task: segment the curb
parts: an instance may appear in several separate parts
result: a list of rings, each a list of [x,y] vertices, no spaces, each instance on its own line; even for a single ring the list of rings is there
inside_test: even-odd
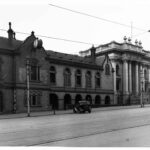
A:
[[[29,117],[28,117],[26,113],[10,114],[4,114],[0,115],[0,120],[6,119],[10,119],[25,118],[40,117],[43,116],[54,116],[60,115],[73,114],[73,111],[71,110],[67,110],[69,111],[56,111],[56,114],[54,115],[53,112],[53,111],[37,112],[31,112],[31,116]],[[93,112],[104,111],[112,111],[126,109],[137,109],[141,108],[140,105],[132,105],[130,106],[125,106],[105,107],[93,108],[92,112],[93,110]],[[144,109],[146,107],[150,107],[150,105],[145,105]]]

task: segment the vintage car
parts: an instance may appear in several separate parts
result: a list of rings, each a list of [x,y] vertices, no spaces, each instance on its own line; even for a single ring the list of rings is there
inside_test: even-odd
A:
[[[86,111],[90,113],[91,113],[91,106],[89,102],[87,101],[79,101],[78,103],[74,104],[73,108],[73,112],[76,113],[85,113]]]

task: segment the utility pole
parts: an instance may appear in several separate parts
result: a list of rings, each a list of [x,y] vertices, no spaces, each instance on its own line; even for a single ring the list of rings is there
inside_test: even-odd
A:
[[[30,87],[29,82],[29,60],[27,57],[26,66],[26,72],[27,86],[27,116],[30,117],[30,89],[29,85]]]

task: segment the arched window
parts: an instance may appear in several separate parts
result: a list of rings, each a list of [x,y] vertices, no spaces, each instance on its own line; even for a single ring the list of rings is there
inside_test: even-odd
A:
[[[96,95],[95,100],[95,105],[100,105],[101,103],[101,97],[98,95]]]
[[[78,69],[76,72],[75,77],[76,75],[76,87],[81,87],[81,79],[82,75],[80,70]]]
[[[52,84],[56,84],[56,71],[54,66],[51,66],[50,69],[50,83]]]
[[[91,72],[89,71],[87,71],[86,76],[86,87],[91,87]]]
[[[64,86],[71,86],[71,73],[69,68],[66,68],[64,72]]]
[[[105,99],[105,103],[106,105],[110,105],[110,96],[106,96]]]
[[[100,73],[98,71],[95,76],[95,84],[96,88],[100,88],[101,81],[100,78]]]
[[[70,94],[65,94],[64,99],[64,108],[65,110],[69,108],[70,105],[71,107],[71,98]]]
[[[77,94],[75,98],[75,103],[77,103],[82,100],[82,96],[79,94]]]
[[[58,96],[55,94],[50,94],[49,97],[49,103],[52,107],[52,109],[54,109],[58,110],[59,108]]]
[[[105,73],[106,75],[110,75],[110,68],[109,64],[106,64],[105,67]]]
[[[116,68],[116,75],[119,76],[119,65],[117,63]]]

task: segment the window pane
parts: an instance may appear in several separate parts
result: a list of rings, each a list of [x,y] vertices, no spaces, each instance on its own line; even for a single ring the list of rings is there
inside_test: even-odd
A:
[[[71,77],[70,70],[68,69],[66,69],[64,75],[64,85],[66,86],[70,86],[71,84]]]
[[[106,64],[105,69],[105,73],[106,75],[110,75],[110,68],[109,64]]]
[[[77,85],[80,86],[81,86],[81,76],[77,76]]]
[[[38,66],[31,66],[30,69],[30,79],[34,81],[36,80],[40,80],[40,67]]]
[[[55,83],[56,81],[55,77],[55,73],[50,73],[50,83]]]
[[[96,78],[96,87],[100,87],[100,78]]]
[[[91,87],[91,73],[89,72],[87,72],[86,77],[86,83],[87,87]]]
[[[36,95],[32,95],[32,101],[31,105],[35,106],[36,104]]]
[[[41,104],[41,102],[40,95],[37,95],[37,105],[40,106]]]
[[[31,66],[31,72],[30,70],[31,76],[31,80],[36,80],[36,66]]]

